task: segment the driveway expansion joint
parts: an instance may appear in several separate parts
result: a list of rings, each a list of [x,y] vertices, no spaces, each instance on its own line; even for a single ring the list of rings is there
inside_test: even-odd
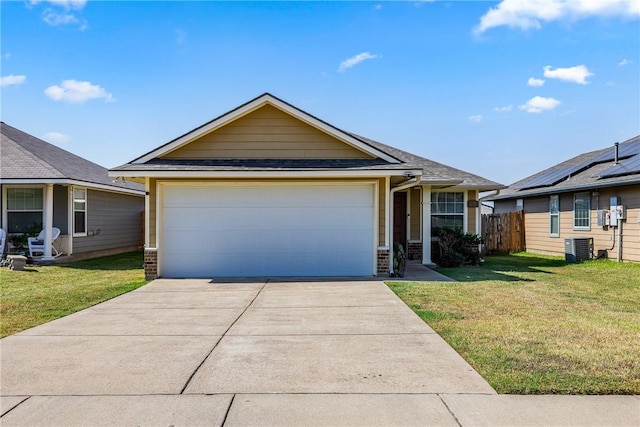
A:
[[[267,280],[260,288],[253,298],[244,309],[237,317],[228,327],[220,337],[211,349],[206,355],[201,362],[192,373],[187,380],[180,393],[182,395],[185,391],[196,374],[205,363],[210,356],[214,351],[218,345],[236,323],[246,312],[251,306],[258,297],[265,287],[269,281]],[[226,414],[225,417],[226,420]]]

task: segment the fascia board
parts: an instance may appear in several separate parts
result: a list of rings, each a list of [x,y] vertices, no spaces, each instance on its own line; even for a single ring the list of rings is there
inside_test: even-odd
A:
[[[129,189],[101,184],[78,180],[64,179],[22,179],[1,179],[0,184],[5,185],[17,185],[21,184],[34,185],[48,184],[69,185],[77,185],[92,189],[97,189],[111,192],[138,195],[144,195],[146,191],[142,190]]]
[[[373,156],[395,164],[400,163],[399,160],[366,144],[361,141],[294,107],[268,94],[266,94],[225,114],[198,128],[132,161],[131,164],[141,164],[170,152],[247,114],[265,105],[269,104],[330,135],[345,142],[350,145]]]
[[[298,178],[331,177],[374,177],[397,176],[403,176],[408,173],[416,176],[421,175],[422,171],[418,169],[414,170],[401,169],[397,170],[372,170],[342,171],[329,170],[307,171],[283,171],[279,170],[269,171],[148,171],[142,170],[138,171],[118,170],[109,172],[109,176],[114,177],[141,178],[141,177],[160,178],[189,178],[193,177],[206,178],[285,178],[293,177]]]
[[[640,178],[628,179],[630,180],[603,183],[593,182],[584,184],[558,188],[554,187],[547,188],[539,191],[522,193],[521,194],[515,193],[491,196],[487,200],[491,201],[526,198],[571,192],[594,189],[598,189],[622,186],[640,184]]]

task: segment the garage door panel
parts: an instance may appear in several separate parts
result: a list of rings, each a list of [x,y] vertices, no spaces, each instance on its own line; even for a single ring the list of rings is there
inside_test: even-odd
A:
[[[166,277],[262,276],[308,276],[373,275],[374,244],[373,237],[373,185],[353,185],[299,186],[287,186],[259,187],[220,186],[165,187],[162,205],[162,229],[161,274]]]

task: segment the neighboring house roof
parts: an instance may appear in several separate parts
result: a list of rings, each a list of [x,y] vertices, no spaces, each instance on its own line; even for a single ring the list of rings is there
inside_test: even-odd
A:
[[[68,183],[139,194],[143,194],[144,186],[134,182],[121,182],[108,176],[108,170],[101,166],[44,141],[2,122],[1,127],[0,162],[0,178],[3,184],[12,183]]]
[[[640,135],[618,144],[618,164],[615,163],[615,147],[611,146],[600,150],[584,153],[514,183],[497,194],[487,197],[486,200],[494,200],[511,199],[596,188],[633,184],[640,184]]]
[[[505,188],[503,185],[481,177],[407,152],[373,140],[342,130],[307,113],[281,100],[270,94],[266,93],[215,119],[124,165],[111,169],[112,177],[120,173],[126,176],[142,176],[146,174],[182,172],[188,173],[296,171],[335,171],[409,171],[421,173],[423,183],[435,185],[446,185],[487,190]],[[248,112],[267,104],[275,106],[297,118],[371,155],[371,159],[174,159],[160,158],[163,154],[185,145],[206,133],[214,131]]]

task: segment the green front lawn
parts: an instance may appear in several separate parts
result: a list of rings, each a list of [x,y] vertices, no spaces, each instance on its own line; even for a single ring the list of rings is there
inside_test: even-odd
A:
[[[65,264],[59,264],[48,266],[29,266],[23,271],[12,271],[5,268],[0,268],[0,336],[4,337],[67,315],[104,301],[137,288],[147,283],[144,278],[142,253],[136,252]]]
[[[455,283],[413,282],[390,282],[389,287],[466,359],[499,393],[534,394],[640,394],[640,264],[591,261],[578,264],[567,264],[560,258],[518,254],[507,256],[490,256],[482,266],[438,270],[460,282]]]

